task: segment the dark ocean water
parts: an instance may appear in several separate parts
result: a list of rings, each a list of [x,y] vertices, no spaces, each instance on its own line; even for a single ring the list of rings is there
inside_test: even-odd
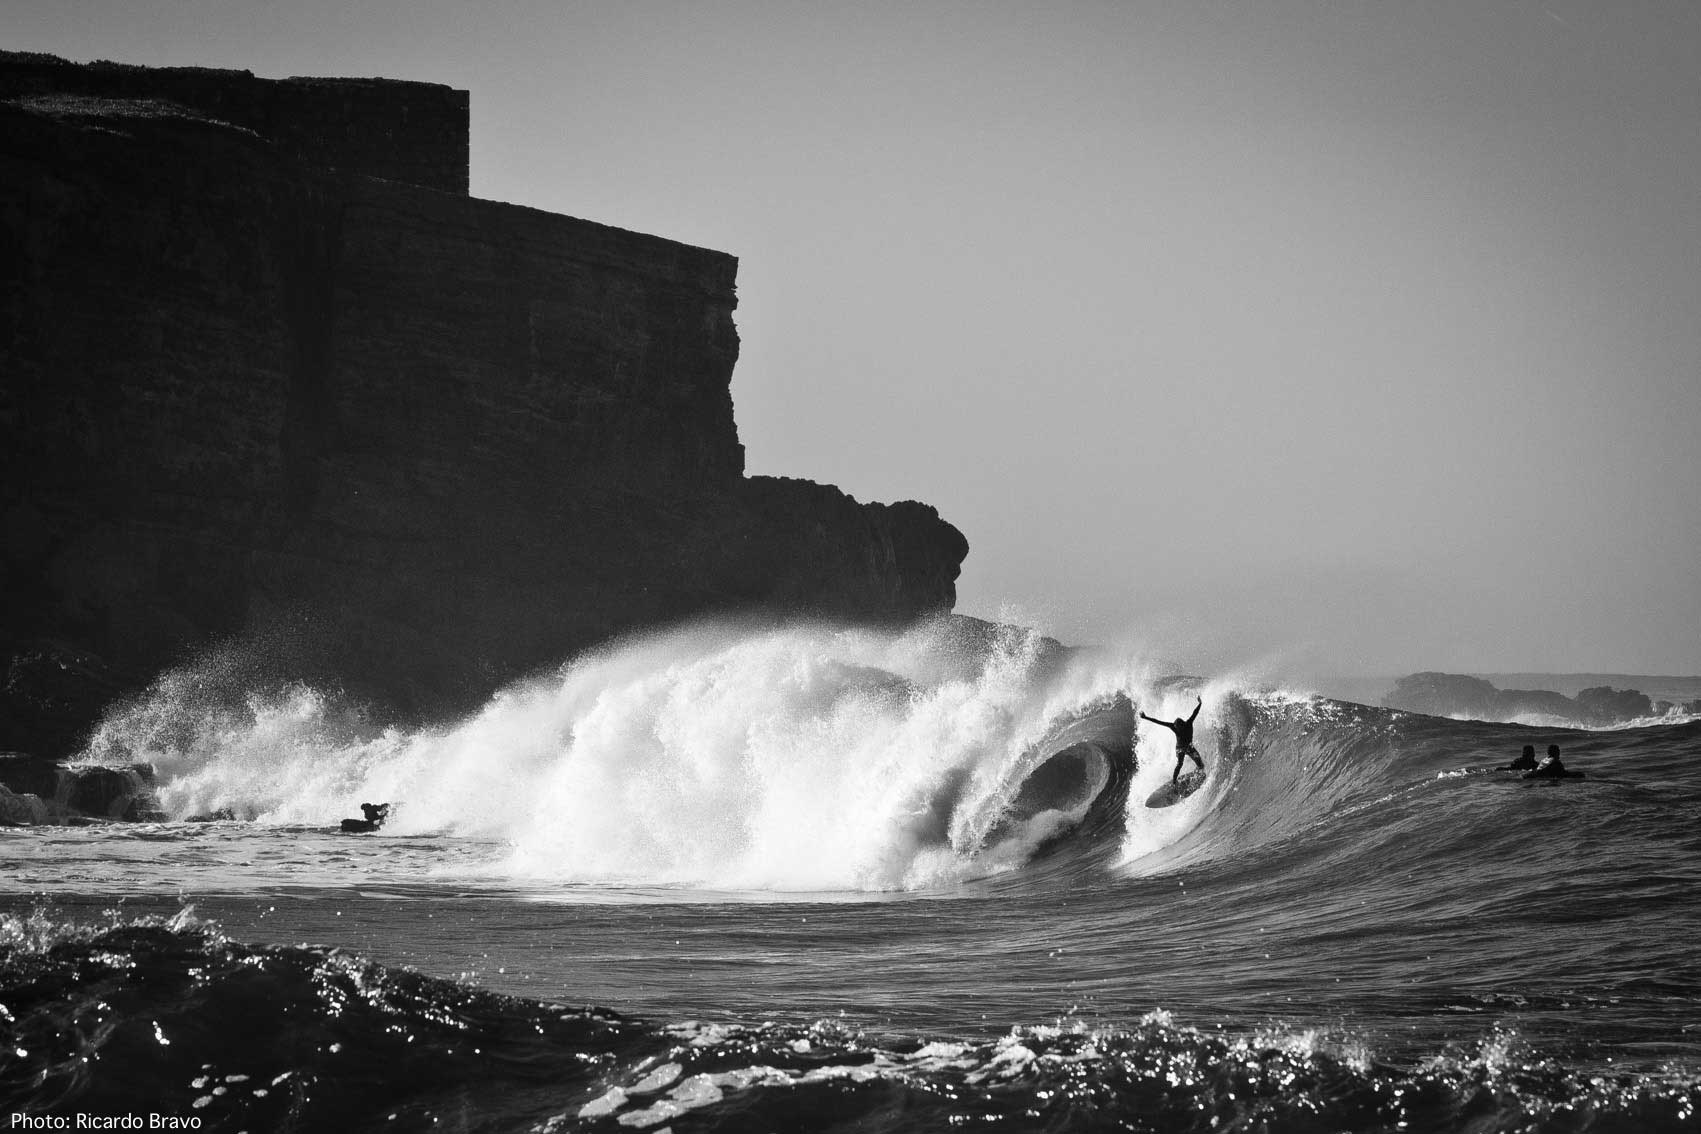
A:
[[[221,1130],[1697,1130],[1701,1118],[1701,721],[1588,733],[1435,719],[1252,687],[1230,675],[1204,682],[1199,736],[1211,779],[1184,804],[1156,811],[1143,804],[1174,768],[1170,736],[1133,717],[1186,715],[1195,689],[1155,679],[1134,655],[1054,655],[1019,637],[979,651],[928,628],[911,632],[695,630],[617,648],[506,692],[474,720],[418,734],[372,728],[309,689],[231,700],[206,673],[174,674],[97,736],[90,757],[152,759],[173,823],[0,830],[0,1119],[158,1114]],[[1558,743],[1584,779],[1537,783],[1495,770],[1526,744]],[[344,836],[329,829],[363,800],[394,801],[395,819],[377,836]],[[242,817],[208,824],[180,820],[222,806]]]

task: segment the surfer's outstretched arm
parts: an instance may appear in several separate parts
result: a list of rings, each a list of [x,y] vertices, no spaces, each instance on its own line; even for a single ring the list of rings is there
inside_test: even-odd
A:
[[[1159,720],[1151,717],[1142,712],[1139,714],[1140,718],[1148,721],[1152,723],[1161,725],[1165,727],[1172,727],[1169,722]]]
[[[1202,697],[1199,697],[1194,711],[1187,719],[1190,724],[1195,720],[1202,708]]]

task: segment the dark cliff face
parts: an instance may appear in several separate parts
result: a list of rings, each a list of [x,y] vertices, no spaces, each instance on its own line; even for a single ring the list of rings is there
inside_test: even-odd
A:
[[[467,195],[469,185],[469,93],[438,84],[350,78],[259,79],[247,71],[193,67],[148,68],[103,61],[80,67],[50,55],[0,51],[0,99],[11,101],[76,98],[116,103],[168,103],[193,115],[226,123],[266,138],[274,146],[313,165]]]
[[[252,642],[268,677],[330,682],[394,710],[425,717],[465,709],[504,680],[620,633],[704,613],[740,611],[891,621],[950,607],[966,541],[925,504],[865,505],[811,482],[743,477],[729,386],[737,351],[733,257],[623,230],[314,164],[302,150],[179,101],[45,91],[35,64],[28,89],[0,101],[0,433],[0,647],[12,660],[0,698],[0,747],[68,748],[102,703],[214,643]],[[146,84],[127,72],[127,96]]]

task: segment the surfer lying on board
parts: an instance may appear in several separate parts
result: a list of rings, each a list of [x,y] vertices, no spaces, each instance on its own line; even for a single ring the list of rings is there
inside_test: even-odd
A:
[[[1534,745],[1525,745],[1520,756],[1504,769],[1506,770],[1515,771],[1534,771],[1537,767],[1537,762]]]
[[[1194,710],[1186,719],[1176,718],[1172,723],[1159,720],[1143,713],[1139,714],[1141,718],[1172,730],[1175,734],[1176,756],[1177,762],[1172,778],[1172,784],[1178,780],[1186,757],[1190,757],[1198,766],[1202,773],[1205,769],[1204,763],[1192,741],[1193,723],[1202,707],[1202,697]]]

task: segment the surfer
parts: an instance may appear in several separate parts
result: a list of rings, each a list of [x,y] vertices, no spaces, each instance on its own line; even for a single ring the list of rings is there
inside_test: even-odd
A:
[[[1525,745],[1520,756],[1509,765],[1505,770],[1516,771],[1532,771],[1538,767],[1534,745]]]
[[[391,803],[380,804],[362,803],[361,808],[365,817],[364,819],[342,819],[341,830],[345,833],[369,833],[380,829],[389,816]]]
[[[1564,778],[1574,774],[1567,771],[1560,758],[1560,748],[1555,744],[1550,744],[1547,749],[1547,755],[1535,769],[1527,774],[1526,778]]]
[[[1140,712],[1140,717],[1150,722],[1170,729],[1175,733],[1176,756],[1177,762],[1172,777],[1172,783],[1178,781],[1185,759],[1190,757],[1198,766],[1201,772],[1205,772],[1205,766],[1192,740],[1193,730],[1193,723],[1202,708],[1202,698],[1200,698],[1193,713],[1184,719],[1179,717],[1172,722],[1162,721]]]

